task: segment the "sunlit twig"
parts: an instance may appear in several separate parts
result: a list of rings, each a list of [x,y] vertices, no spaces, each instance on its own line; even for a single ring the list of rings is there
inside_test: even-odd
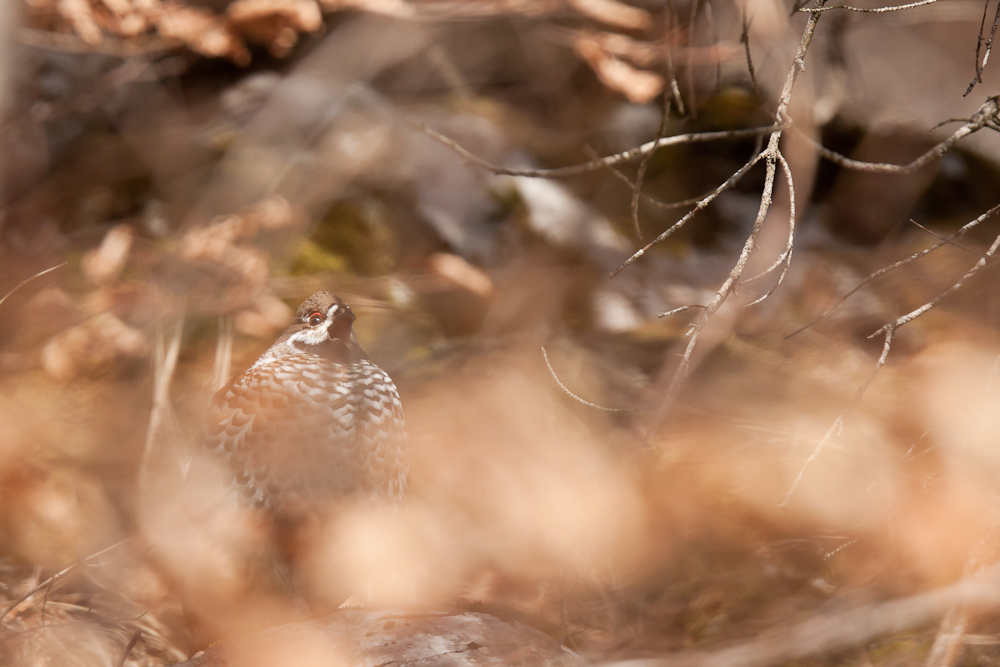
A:
[[[632,149],[580,164],[550,169],[513,168],[496,165],[476,155],[456,142],[421,123],[412,123],[415,127],[431,138],[451,149],[472,164],[499,175],[504,175],[541,178],[561,178],[590,172],[612,165],[626,163],[667,146],[753,137],[769,134],[782,126],[759,127],[740,130],[681,134],[662,138],[657,141],[651,141]]]
[[[541,349],[544,359],[550,373],[553,378],[562,391],[579,403],[598,410],[608,412],[639,412],[643,409],[629,408],[613,408],[599,405],[584,399],[570,390],[559,378],[551,364],[544,345]]]
[[[59,264],[39,272],[23,280],[16,286],[7,292],[0,300],[0,305],[10,296],[19,289],[32,280],[56,270],[66,265],[67,261]]]
[[[797,11],[804,12],[811,12],[815,13],[841,9],[861,13],[884,13],[904,10],[931,4],[938,2],[940,0],[918,0],[918,1],[901,5],[872,8],[865,8],[841,4],[819,8],[802,8]]]
[[[879,277],[927,255],[943,246],[961,238],[972,229],[1000,210],[1000,205],[996,205],[975,219],[964,225],[953,234],[943,237],[941,241],[923,250],[917,252],[904,259],[882,268],[870,274],[857,285],[830,305],[826,310],[813,320],[787,335],[785,339],[790,338],[813,326],[828,316],[845,302],[853,295]]]

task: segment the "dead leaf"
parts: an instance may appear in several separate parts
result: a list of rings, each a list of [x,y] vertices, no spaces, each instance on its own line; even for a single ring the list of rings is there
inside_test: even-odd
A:
[[[196,52],[211,57],[227,57],[240,66],[250,62],[250,55],[242,39],[237,35],[220,19],[207,9],[171,3],[165,6],[157,26],[158,31],[162,37],[183,43]]]
[[[568,0],[568,4],[581,13],[600,22],[631,30],[641,30],[648,29],[652,22],[650,14],[644,10],[627,5],[616,0]]]
[[[664,89],[665,81],[660,75],[649,71],[637,69],[608,53],[596,37],[585,33],[577,33],[574,38],[574,47],[578,55],[587,62],[605,85],[624,94],[634,104],[645,104],[657,96]]]

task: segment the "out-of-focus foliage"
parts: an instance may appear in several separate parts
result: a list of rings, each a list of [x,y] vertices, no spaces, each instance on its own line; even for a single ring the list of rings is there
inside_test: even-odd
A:
[[[982,276],[896,335],[892,354],[859,404],[852,403],[882,351],[868,336],[886,322],[935,298],[980,258],[994,235],[979,228],[873,283],[821,321],[788,339],[871,273],[940,240],[907,220],[944,235],[995,205],[997,142],[983,133],[917,173],[872,175],[821,163],[803,135],[858,159],[906,162],[949,133],[931,124],[972,112],[983,101],[960,98],[979,15],[951,14],[948,23],[887,18],[845,21],[825,13],[789,107],[800,134],[786,133],[781,143],[795,180],[798,237],[786,280],[764,303],[743,307],[772,284],[742,282],[699,341],[689,378],[669,405],[664,400],[691,326],[729,274],[761,207],[762,165],[613,280],[608,273],[692,209],[681,202],[714,190],[755,151],[755,137],[670,146],[648,157],[560,179],[501,174],[475,165],[422,130],[429,127],[493,164],[534,168],[574,165],[667,135],[768,126],[805,19],[779,4],[597,0],[233,0],[24,0],[20,27],[7,36],[11,63],[0,149],[0,444],[0,663],[168,665],[216,641],[336,606],[348,589],[366,602],[428,615],[459,604],[533,624],[567,646],[595,659],[717,648],[852,601],[901,595],[944,584],[995,558],[998,299]],[[296,302],[317,289],[332,289],[354,307],[361,345],[399,384],[409,426],[413,472],[410,498],[395,514],[354,506],[319,516],[300,549],[307,600],[291,599],[265,577],[269,526],[255,512],[220,501],[218,471],[191,472],[213,390],[255,360],[289,322]],[[918,629],[814,664],[900,664],[926,652],[934,630]],[[766,267],[788,239],[788,192],[779,176],[772,207],[744,278]],[[983,638],[996,630],[988,617],[967,626]],[[997,649],[984,643],[966,654],[989,660]],[[752,81],[741,37],[746,39],[756,67]]]

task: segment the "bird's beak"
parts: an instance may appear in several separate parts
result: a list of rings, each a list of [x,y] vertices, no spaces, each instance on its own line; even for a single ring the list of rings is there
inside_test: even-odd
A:
[[[353,339],[354,335],[352,325],[356,318],[352,310],[348,308],[342,308],[337,311],[328,329],[328,334],[331,339],[339,339],[343,340],[349,338]]]

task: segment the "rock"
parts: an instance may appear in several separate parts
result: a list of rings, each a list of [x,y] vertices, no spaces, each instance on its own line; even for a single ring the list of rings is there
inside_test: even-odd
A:
[[[368,667],[398,665],[432,665],[436,667],[523,666],[543,665],[569,667],[587,664],[582,658],[539,630],[518,622],[474,612],[432,614],[346,609],[314,621],[287,624],[249,635],[220,642],[175,667],[220,667],[224,666],[306,664],[312,667],[354,665]]]

